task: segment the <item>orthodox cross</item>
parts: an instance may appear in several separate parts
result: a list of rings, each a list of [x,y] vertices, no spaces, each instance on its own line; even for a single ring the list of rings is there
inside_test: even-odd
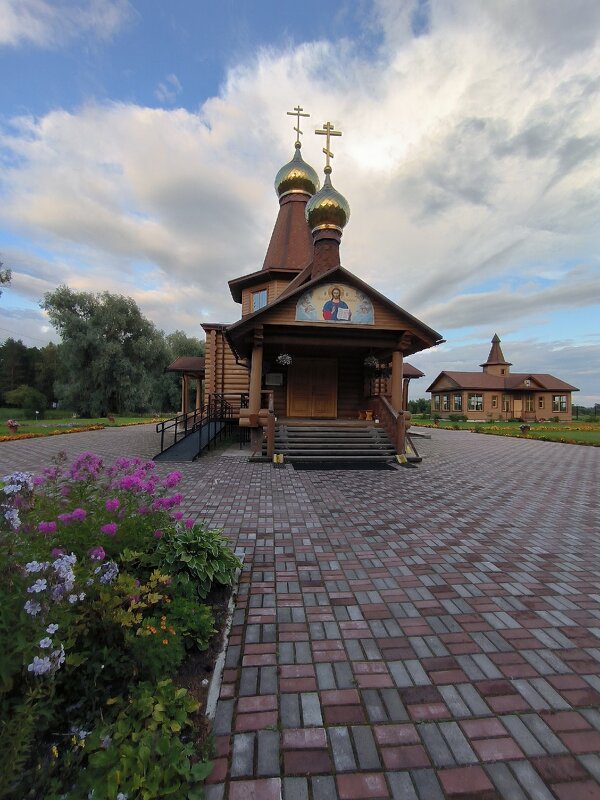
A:
[[[297,118],[297,124],[294,128],[297,134],[296,145],[300,145],[300,135],[303,133],[300,128],[300,117],[308,117],[311,115],[307,113],[303,113],[303,108],[298,105],[293,111],[287,112],[286,111],[287,115],[296,116]]]
[[[326,145],[323,149],[323,152],[326,156],[326,160],[325,173],[331,173],[331,167],[329,162],[329,158],[333,158],[333,154],[330,149],[330,136],[341,136],[343,132],[334,130],[334,126],[328,121],[323,125],[323,129],[318,129],[314,132],[317,134],[326,136]]]

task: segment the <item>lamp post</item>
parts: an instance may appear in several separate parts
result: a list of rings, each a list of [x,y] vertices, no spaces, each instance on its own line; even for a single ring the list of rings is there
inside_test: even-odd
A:
[[[39,417],[39,411],[37,410],[35,411],[36,419],[36,425]]]

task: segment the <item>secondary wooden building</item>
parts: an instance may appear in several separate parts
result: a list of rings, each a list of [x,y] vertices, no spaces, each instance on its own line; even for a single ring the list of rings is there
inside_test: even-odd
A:
[[[341,265],[340,242],[351,212],[346,199],[331,185],[330,136],[338,134],[328,122],[321,133],[327,136],[325,178],[322,189],[316,172],[303,159],[298,135],[292,160],[278,171],[275,182],[280,207],[262,269],[229,281],[232,298],[241,305],[241,319],[230,325],[205,323],[206,341],[205,393],[221,393],[234,407],[241,425],[251,428],[255,443],[260,442],[270,414],[278,419],[335,420],[374,416],[392,433],[399,452],[403,452],[403,436],[409,379],[423,375],[405,362],[406,357],[442,342],[441,335],[404,310]]]
[[[524,421],[542,421],[555,418],[561,421],[572,421],[572,402],[571,393],[579,389],[549,374],[535,373],[511,373],[510,368],[512,364],[504,358],[499,337],[495,333],[487,361],[480,365],[483,372],[466,372],[442,371],[427,389],[431,394],[431,412],[445,419],[452,415],[464,415],[471,420],[505,419],[516,419]]]

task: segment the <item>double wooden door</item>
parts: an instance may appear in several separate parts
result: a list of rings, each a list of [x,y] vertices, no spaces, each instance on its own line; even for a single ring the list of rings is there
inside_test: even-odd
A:
[[[335,418],[337,414],[338,370],[337,358],[294,358],[288,372],[287,415],[291,417],[322,418]]]

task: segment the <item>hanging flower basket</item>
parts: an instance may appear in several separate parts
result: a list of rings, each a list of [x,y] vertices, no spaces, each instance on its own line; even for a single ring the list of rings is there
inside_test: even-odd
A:
[[[276,358],[276,363],[280,366],[288,367],[292,364],[292,356],[286,353],[280,353]]]
[[[379,367],[379,359],[373,355],[369,355],[365,357],[363,364],[366,370],[370,372],[375,372]]]
[[[18,433],[19,424],[20,424],[18,420],[13,419],[9,419],[5,422],[11,434],[15,434]]]

